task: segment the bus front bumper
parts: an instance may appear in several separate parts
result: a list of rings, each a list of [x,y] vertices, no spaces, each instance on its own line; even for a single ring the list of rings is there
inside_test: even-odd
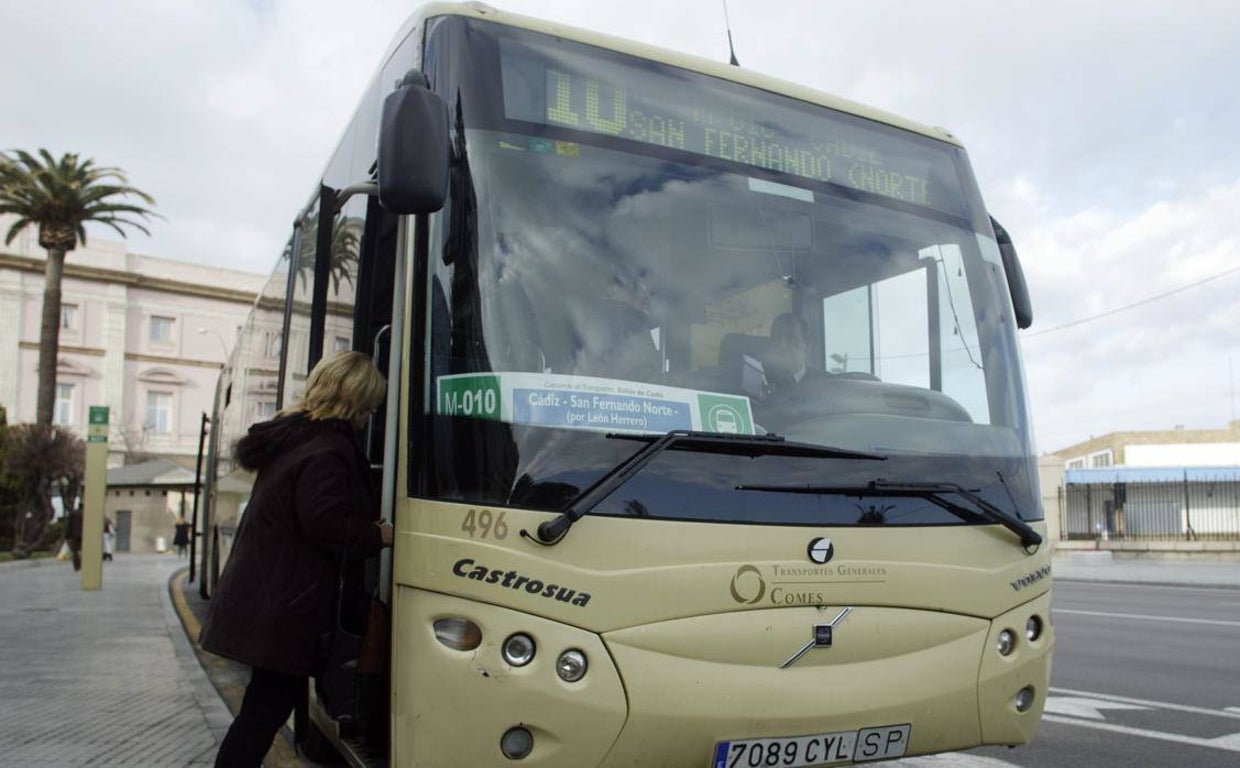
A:
[[[1021,744],[1033,737],[1045,698],[1053,638],[1047,593],[991,621],[935,611],[856,605],[839,619],[844,606],[772,608],[679,619],[599,635],[556,622],[473,601],[402,587],[397,591],[396,636],[401,648],[395,673],[394,744],[397,765],[512,765],[590,767],[709,765],[735,741],[884,732],[890,757],[941,752],[989,744]],[[467,614],[482,629],[482,643],[472,651],[451,650],[434,637],[435,619]],[[537,650],[530,664],[516,668],[504,661],[500,648],[514,631],[533,637]],[[556,657],[570,648],[585,654],[590,666],[580,682],[564,682],[556,672]],[[514,727],[526,730],[534,742],[528,755],[516,761],[503,756],[499,743]],[[1044,629],[1036,640],[1027,640],[1024,630],[1030,616],[1038,616]],[[999,632],[1012,630],[1016,641],[1006,656],[998,652]],[[1032,701],[1020,712],[1016,694],[1032,688]],[[854,737],[852,760],[870,759]],[[829,644],[820,627],[832,624]]]

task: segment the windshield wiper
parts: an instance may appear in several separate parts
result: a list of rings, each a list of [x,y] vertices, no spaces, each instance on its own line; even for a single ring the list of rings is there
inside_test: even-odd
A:
[[[607,433],[606,438],[648,441],[647,445],[617,465],[572,499],[557,518],[540,523],[535,541],[548,545],[558,543],[572,525],[640,471],[660,453],[671,449],[754,457],[770,455],[856,460],[887,460],[883,455],[790,441],[776,434],[756,435],[725,434],[684,430],[673,430],[660,436]]]
[[[900,497],[923,498],[965,520],[980,517],[1002,525],[1018,535],[1023,548],[1027,551],[1040,545],[1043,539],[1035,530],[1019,518],[989,502],[975,491],[967,489],[957,484],[945,482],[911,483],[893,482],[879,479],[862,486],[781,486],[747,485],[736,486],[738,490],[809,494],[829,494],[862,497]],[[969,500],[977,509],[970,509],[950,499],[950,494]]]

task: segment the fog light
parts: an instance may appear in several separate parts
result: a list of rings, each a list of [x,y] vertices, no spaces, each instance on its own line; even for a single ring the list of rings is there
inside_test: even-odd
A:
[[[460,651],[470,651],[475,649],[481,644],[482,636],[480,628],[473,622],[464,618],[453,617],[434,620],[433,626],[436,639],[447,647]]]
[[[1014,700],[1014,705],[1017,711],[1023,713],[1027,711],[1033,705],[1035,698],[1035,694],[1034,690],[1031,686],[1027,686],[1016,693]]]
[[[502,753],[507,759],[518,760],[527,757],[533,749],[533,737],[529,730],[520,726],[516,726],[505,732],[501,738],[500,747]]]
[[[588,664],[584,653],[576,649],[565,650],[558,658],[556,666],[557,675],[564,681],[571,683],[581,680],[586,673]]]
[[[1042,623],[1039,617],[1035,615],[1030,617],[1026,623],[1025,630],[1026,638],[1031,642],[1036,640],[1042,635]]]
[[[1001,656],[1008,656],[1013,650],[1015,646],[1015,634],[1010,630],[1006,629],[1001,631],[998,637],[997,649]]]
[[[534,659],[536,648],[533,639],[524,633],[516,633],[507,638],[502,647],[502,656],[507,663],[515,667],[522,667],[530,663]]]

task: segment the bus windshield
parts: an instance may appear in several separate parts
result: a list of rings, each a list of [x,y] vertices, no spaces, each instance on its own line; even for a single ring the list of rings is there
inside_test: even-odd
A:
[[[675,430],[761,435],[884,455],[883,463],[779,455],[748,456],[667,450],[593,509],[592,514],[759,524],[940,525],[968,523],[925,498],[746,493],[738,486],[862,486],[869,482],[954,483],[1023,520],[1041,518],[1013,319],[1002,263],[963,152],[953,144],[794,99],[608,51],[460,18],[432,29],[427,48],[455,120],[455,154],[449,205],[433,220],[427,293],[426,465],[419,468],[432,496],[557,511],[643,445],[607,435],[659,435]]]

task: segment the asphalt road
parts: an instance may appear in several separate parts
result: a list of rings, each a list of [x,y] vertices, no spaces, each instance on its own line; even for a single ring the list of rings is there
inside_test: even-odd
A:
[[[1167,767],[1233,768],[1240,764],[1240,590],[1056,581],[1053,614],[1057,638],[1047,710],[1034,743],[1017,749],[989,748],[974,750],[961,756],[985,766],[1012,765],[1033,768],[1080,766],[1092,768]]]

